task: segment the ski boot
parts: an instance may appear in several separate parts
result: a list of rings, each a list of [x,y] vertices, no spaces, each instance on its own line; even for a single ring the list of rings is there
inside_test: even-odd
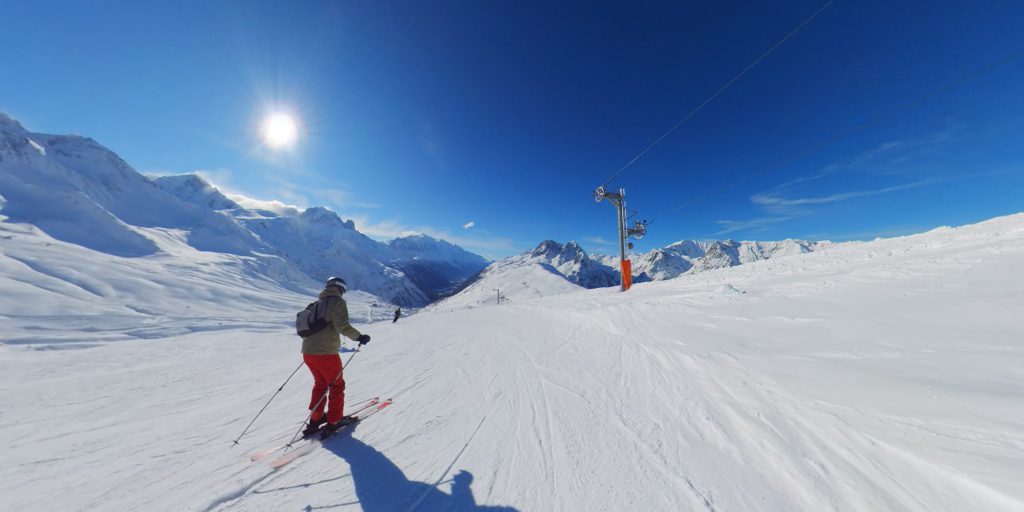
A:
[[[302,432],[303,438],[308,438],[320,431],[322,426],[326,425],[326,414],[320,420],[314,420],[310,419],[308,423],[306,428]]]
[[[359,421],[355,416],[345,416],[336,423],[328,423],[320,429],[321,440],[325,440],[334,434],[339,430],[347,426],[355,423]]]

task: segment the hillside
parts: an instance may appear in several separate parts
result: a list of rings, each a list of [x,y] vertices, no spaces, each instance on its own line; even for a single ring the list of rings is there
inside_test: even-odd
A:
[[[452,310],[499,304],[498,296],[501,295],[500,304],[514,303],[554,295],[581,291],[585,289],[566,280],[552,265],[535,262],[527,263],[502,261],[491,265],[471,284],[457,294],[438,303],[427,307],[427,311]]]
[[[46,311],[8,311],[26,331],[96,345],[84,350],[45,350],[23,343],[0,345],[0,388],[6,391],[0,439],[7,447],[0,475],[0,493],[11,510],[51,510],[412,510],[807,510],[1016,511],[1024,508],[1024,413],[1020,407],[1024,385],[1024,327],[1019,314],[1020,290],[1024,288],[1024,219],[1024,214],[909,237],[835,245],[816,252],[699,273],[684,279],[640,284],[624,295],[610,288],[571,292],[495,307],[425,312],[402,321],[364,326],[374,340],[355,356],[346,374],[351,402],[378,395],[396,400],[390,408],[278,470],[248,459],[248,454],[286,439],[299,425],[308,399],[309,376],[301,370],[236,449],[228,446],[299,362],[296,340],[286,326],[232,324],[221,330],[193,329],[200,320],[168,317],[165,327],[179,333],[146,342],[105,342],[89,324],[53,320]],[[21,288],[21,301],[44,305],[42,282]],[[272,312],[275,298],[257,307]]]
[[[311,293],[299,293],[280,286],[282,282],[301,283],[313,288],[318,285],[282,262],[275,266],[249,257],[195,250],[178,232],[153,229],[139,230],[163,248],[159,256],[125,259],[52,238],[31,225],[7,223],[0,214],[0,333],[0,344],[11,346],[25,346],[38,350],[62,350],[92,347],[105,342],[165,339],[192,332],[226,332],[243,327],[265,332],[278,332],[294,323],[294,314],[311,300]],[[389,319],[396,306],[365,292],[353,291],[347,295],[353,321],[363,322]]]
[[[276,284],[294,291],[307,292],[328,277],[342,273],[352,287],[404,306],[423,306],[464,283],[485,267],[488,261],[455,245],[426,236],[415,237],[415,243],[402,239],[387,243],[374,240],[359,232],[352,221],[345,221],[328,208],[315,207],[274,212],[244,208],[197,175],[149,177],[140,174],[113,152],[90,138],[74,135],[54,135],[31,132],[0,112],[0,197],[4,198],[2,213],[13,223],[30,224],[54,239],[120,258],[159,258],[169,251],[162,244],[166,233],[197,251],[245,258],[258,274],[286,278]]]

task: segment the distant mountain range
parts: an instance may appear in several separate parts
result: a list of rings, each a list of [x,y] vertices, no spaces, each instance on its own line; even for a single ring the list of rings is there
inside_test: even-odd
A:
[[[321,207],[275,212],[244,208],[197,175],[147,177],[137,172],[117,155],[90,138],[74,135],[51,135],[26,131],[18,122],[0,112],[0,208],[9,221],[33,224],[53,238],[126,259],[165,254],[164,237],[181,238],[195,250],[242,256],[287,289],[307,291],[332,275],[344,276],[352,289],[362,290],[402,306],[423,306],[457,289],[488,265],[487,259],[444,241],[420,234],[381,243],[360,233],[352,221],[343,221],[335,212]]]
[[[662,248],[643,253],[630,255],[634,282],[657,281],[676,278],[681,275],[697,273],[715,269],[729,267],[772,258],[812,252],[831,245],[832,242],[805,241],[793,239],[775,242],[739,241],[730,240],[710,241],[683,240]],[[615,256],[596,254],[592,257],[617,272],[619,258]]]
[[[600,254],[589,255],[575,240],[563,244],[547,239],[532,250],[492,263],[480,275],[477,279],[455,296],[447,298],[431,308],[438,309],[455,309],[499,303],[499,293],[503,302],[589,289],[615,286],[619,284],[619,257]],[[634,283],[672,279],[683,275],[739,265],[761,260],[811,252],[827,246],[832,243],[789,240],[777,242],[698,241],[685,240],[649,252],[630,255]]]

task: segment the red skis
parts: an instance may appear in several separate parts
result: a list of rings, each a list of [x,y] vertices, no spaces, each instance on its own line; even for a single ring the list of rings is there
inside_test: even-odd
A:
[[[270,463],[272,468],[277,469],[314,450],[322,441],[321,439],[314,437],[309,443],[299,449],[286,454],[276,459]],[[393,399],[388,399],[375,405],[369,405],[360,409],[357,413],[351,414],[358,420],[351,425],[357,424],[369,417],[379,412],[393,403]],[[364,414],[358,414],[365,410],[369,410]],[[345,426],[338,430],[343,430],[349,426]],[[330,435],[336,435],[337,431]],[[324,438],[329,440],[330,437]]]
[[[254,462],[264,458],[278,451],[288,448],[288,443],[282,443],[282,444],[252,453],[250,456],[250,460]],[[376,406],[380,405],[379,397],[374,397],[357,404],[358,408],[347,415],[356,416]],[[319,435],[314,432],[313,436]]]

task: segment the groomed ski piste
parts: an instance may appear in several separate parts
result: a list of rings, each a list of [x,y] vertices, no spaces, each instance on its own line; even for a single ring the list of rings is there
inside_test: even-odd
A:
[[[976,511],[1024,511],[1024,213],[959,228],[942,228],[920,235],[832,246],[817,252],[634,286],[627,294],[604,288],[452,311],[427,311],[399,321],[356,326],[373,337],[346,370],[349,401],[394,398],[390,407],[277,470],[249,455],[281,442],[295,432],[306,411],[311,377],[302,369],[235,448],[230,443],[300,361],[298,341],[287,322],[309,298],[278,292],[261,305],[258,292],[234,298],[223,293],[231,277],[202,299],[208,307],[181,307],[180,315],[160,320],[160,337],[116,337],[97,324],[115,316],[103,309],[93,320],[69,315],[78,302],[32,302],[34,290],[57,287],[37,269],[15,269],[9,257],[18,237],[4,239],[4,346],[0,348],[0,444],[0,510],[233,510],[244,511],[391,510]],[[135,290],[136,309],[163,300],[158,289]],[[81,279],[119,283],[84,273]]]

